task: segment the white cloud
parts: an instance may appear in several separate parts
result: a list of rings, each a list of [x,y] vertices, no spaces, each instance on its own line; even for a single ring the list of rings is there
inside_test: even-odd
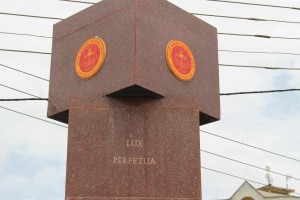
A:
[[[29,188],[30,184],[30,183],[27,177],[19,175],[10,175],[12,176],[7,176],[3,179],[0,179],[0,198],[3,199],[11,199],[17,194],[21,196],[26,196],[28,188]]]
[[[9,151],[8,147],[4,141],[0,139],[0,167],[5,165],[8,161],[8,157]]]

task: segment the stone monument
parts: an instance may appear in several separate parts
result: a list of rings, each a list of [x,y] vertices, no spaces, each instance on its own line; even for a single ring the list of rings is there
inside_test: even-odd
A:
[[[48,112],[48,117],[69,124],[66,187],[66,200],[84,200],[141,199],[146,200],[201,199],[200,140],[199,126],[216,121],[220,118],[217,30],[213,27],[165,0],[104,0],[54,25]]]

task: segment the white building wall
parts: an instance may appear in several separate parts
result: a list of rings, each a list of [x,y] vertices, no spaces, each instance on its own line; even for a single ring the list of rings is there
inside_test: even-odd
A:
[[[268,195],[268,197],[265,197],[261,194],[251,185],[247,182],[244,182],[243,184],[235,193],[229,200],[241,200],[246,197],[249,197],[255,200],[300,200],[300,197],[286,196],[279,196],[273,197]]]
[[[254,188],[247,182],[245,182],[237,191],[229,200],[241,200],[245,197],[250,197],[254,199],[255,200],[264,200],[263,196],[258,193],[255,188]],[[245,195],[246,194],[248,195]]]

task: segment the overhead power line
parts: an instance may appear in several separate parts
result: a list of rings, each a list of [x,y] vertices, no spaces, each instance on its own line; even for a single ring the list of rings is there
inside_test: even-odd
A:
[[[43,19],[58,20],[63,20],[63,18],[52,17],[42,16],[32,15],[22,14],[12,13],[0,12],[0,15],[5,15],[14,16],[23,17],[36,18]]]
[[[30,115],[22,112],[18,111],[2,106],[0,106],[0,108],[8,111],[12,112],[28,117],[41,121],[52,124],[58,126],[65,128],[69,128],[66,126],[62,125],[46,120],[45,120],[41,118]]]
[[[238,176],[223,172],[209,168],[202,166],[201,167],[201,168],[207,170],[211,171],[225,175],[230,176],[235,178],[240,179],[251,182],[261,185],[266,185],[263,183],[259,182],[249,179]]]
[[[218,154],[214,153],[201,149],[202,152],[215,156],[228,160],[241,164],[255,168],[260,170],[265,171],[265,168],[261,167],[251,164],[244,162],[231,158]],[[269,171],[272,173],[282,176],[287,177],[288,175],[278,172],[274,171]],[[293,179],[300,181],[300,179],[295,177],[291,177],[289,174],[289,178],[290,177]]]
[[[278,36],[260,35],[245,34],[235,33],[227,33],[219,32],[218,35],[236,36],[239,37],[254,37],[258,38],[273,39],[293,40],[300,40],[300,38],[296,37],[282,37]],[[44,38],[51,39],[52,37],[50,36],[40,35],[24,33],[5,32],[4,32],[0,32],[0,34],[16,35],[21,36],[28,36],[33,37]]]
[[[252,17],[253,18],[241,17],[229,16],[219,15],[215,15],[196,13],[192,13],[190,14],[197,15],[213,17],[231,18],[235,19],[239,19],[257,21],[268,21],[273,22],[292,23],[300,23],[300,22],[292,21],[278,20],[268,19],[264,19]],[[207,0],[205,1],[210,1],[226,3],[231,3],[248,5],[257,6],[263,6],[268,7],[281,8],[297,10],[300,10],[300,8],[296,7],[283,6],[275,5],[259,4],[255,3],[241,2],[230,1],[222,0]],[[93,5],[97,3],[84,1],[76,0],[58,0],[61,1],[77,3],[80,3]]]
[[[39,100],[43,99],[38,96],[25,92],[12,87],[7,86],[2,84],[0,84],[0,86],[7,88],[11,90],[17,91],[17,92],[28,95],[33,97],[37,97],[34,99]],[[0,99],[0,101],[5,101],[5,99]],[[12,100],[6,99],[6,101],[10,101]],[[17,100],[17,101],[21,101],[19,100],[21,99]],[[31,100],[33,99],[32,97]]]
[[[12,102],[23,101],[48,101],[48,98],[20,98],[18,99],[0,99],[0,102],[9,102],[14,101]]]
[[[271,39],[276,39],[291,40],[300,40],[300,38],[296,37],[283,37],[277,36],[261,35],[256,35],[248,34],[232,33],[224,33],[220,32],[220,33],[217,34],[220,35],[226,35],[231,36],[246,37],[254,37],[258,38]]]
[[[278,90],[262,91],[243,92],[227,93],[220,93],[220,96],[231,96],[236,95],[253,94],[257,94],[268,93],[285,92],[296,91],[300,91],[300,89],[289,89],[285,90]],[[49,100],[46,98],[33,98],[35,99],[31,98],[16,98],[12,99],[0,99],[0,101],[29,101],[34,100],[36,101],[41,100]]]
[[[215,17],[220,18],[224,18],[241,20],[245,20],[259,22],[274,22],[285,23],[296,24],[300,24],[300,21],[292,21],[284,20],[270,19],[266,19],[254,17],[242,17],[236,16],[218,15],[213,14],[195,13],[190,13],[190,14],[198,16]],[[58,20],[64,20],[64,18],[54,17],[43,16],[37,15],[33,15],[14,13],[0,12],[0,15],[4,15],[21,17],[25,17],[41,19]],[[91,2],[74,1],[66,0],[62,0],[60,1],[75,2],[79,3],[96,4]]]
[[[239,95],[254,94],[258,94],[273,93],[291,92],[294,91],[300,91],[300,89],[287,89],[285,90],[277,90],[261,91],[256,91],[242,92],[226,93],[221,93],[220,96],[228,96]]]
[[[286,68],[278,67],[262,66],[248,65],[244,65],[228,64],[219,64],[219,66],[228,67],[246,68],[252,68],[261,69],[276,70],[290,70],[299,71],[300,69],[300,68]]]
[[[277,5],[258,4],[254,3],[240,2],[231,1],[221,0],[205,0],[208,1],[212,1],[226,3],[232,3],[248,5],[257,6],[263,6],[267,7],[282,8],[289,9],[300,10],[300,8],[296,7],[281,6]],[[92,5],[97,3],[84,1],[74,0],[58,0],[61,1],[77,3],[89,4]]]
[[[270,7],[275,8],[282,8],[287,9],[300,10],[300,8],[298,7],[283,6],[277,5],[261,4],[256,3],[240,2],[233,1],[223,0],[205,0],[208,1],[220,2],[224,3],[239,4],[247,5],[256,6]]]
[[[295,161],[300,162],[300,160],[295,158],[278,153],[268,150],[258,147],[245,143],[235,140],[222,136],[206,131],[200,130],[200,131],[209,135],[213,135],[212,136],[220,138],[226,140],[242,145],[255,149],[266,152],[267,153],[275,155],[281,157]]]
[[[48,101],[48,98],[43,98],[37,97],[39,98],[16,98],[4,99],[0,99],[0,103],[1,101],[3,102],[7,101],[7,102],[11,101],[9,102],[18,101]]]
[[[284,52],[271,52],[257,51],[253,51],[237,50],[230,50],[223,49],[219,50],[219,52],[223,52],[236,53],[241,53],[256,54],[267,54],[282,55],[293,55],[297,56],[300,55],[300,53],[296,53]]]
[[[72,2],[77,3],[90,4],[90,5],[97,4],[92,2],[81,1],[77,0],[79,1],[75,0],[60,0],[58,1]]]
[[[35,37],[42,38],[47,38],[48,39],[53,37],[41,35],[29,34],[25,33],[21,33],[7,32],[0,32],[0,34],[14,35],[25,36]]]
[[[217,34],[220,35],[234,36],[243,37],[254,37],[258,38],[273,39],[293,40],[300,40],[300,38],[296,37],[282,37],[278,36],[260,35],[245,34],[235,33],[223,33],[221,32]],[[45,38],[49,39],[53,38],[51,36],[39,35],[23,33],[4,32],[3,32],[0,32],[2,34],[15,35],[24,36],[28,36],[41,38]]]
[[[5,65],[0,63],[0,66],[7,68],[11,70],[13,70],[27,75],[33,77],[46,81],[50,81],[46,79],[36,75],[26,72],[22,71],[12,67]]]
[[[215,17],[225,18],[236,19],[246,20],[257,21],[273,22],[288,23],[293,23],[300,24],[300,22],[298,21],[289,21],[283,20],[269,19],[265,19],[253,17],[240,17],[234,16],[216,15],[209,14],[195,13],[190,13],[190,14],[202,16]],[[206,0],[209,1],[213,1],[227,3],[236,3],[249,5],[262,6],[273,7],[280,8],[284,8],[300,10],[300,8],[292,7],[281,6],[273,5],[255,4],[251,3],[237,2],[226,1],[218,0]],[[77,3],[78,3],[88,4],[93,5],[97,3],[91,2],[82,1],[76,0],[59,0],[61,1]]]
[[[51,55],[51,53],[47,52],[33,51],[25,50],[21,50],[7,49],[0,49],[0,51],[14,52],[21,53],[27,53],[38,54]]]
[[[258,54],[264,54],[281,55],[291,55],[296,56],[300,55],[300,53],[282,52],[273,52],[255,51],[250,51],[240,50],[236,50],[220,49],[219,52],[237,53]],[[6,49],[0,49],[0,51],[14,52],[19,53],[27,53],[38,54],[51,55],[51,53],[50,52],[32,51],[28,50],[24,50]]]
[[[245,20],[259,22],[274,22],[283,23],[296,24],[300,24],[300,21],[293,21],[281,20],[271,19],[267,19],[252,17],[241,17],[235,16],[219,15],[208,14],[196,13],[190,13],[197,16],[200,16],[212,17],[223,18],[234,19],[241,20]]]

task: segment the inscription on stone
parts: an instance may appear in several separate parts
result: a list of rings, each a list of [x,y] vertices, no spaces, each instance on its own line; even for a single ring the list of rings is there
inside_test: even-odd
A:
[[[147,157],[149,158],[144,158],[140,157],[142,158],[130,157],[114,157],[114,164],[125,164],[142,165],[156,165],[156,164],[153,158]]]
[[[156,165],[154,158],[150,157],[134,157],[120,156],[116,156],[118,157],[113,157],[113,163],[116,164],[134,165]],[[144,143],[143,140],[126,140],[126,147],[129,148],[142,148],[144,147]],[[130,137],[132,137],[131,135]]]
[[[129,147],[143,147],[143,141],[141,140],[127,140],[126,146]]]

